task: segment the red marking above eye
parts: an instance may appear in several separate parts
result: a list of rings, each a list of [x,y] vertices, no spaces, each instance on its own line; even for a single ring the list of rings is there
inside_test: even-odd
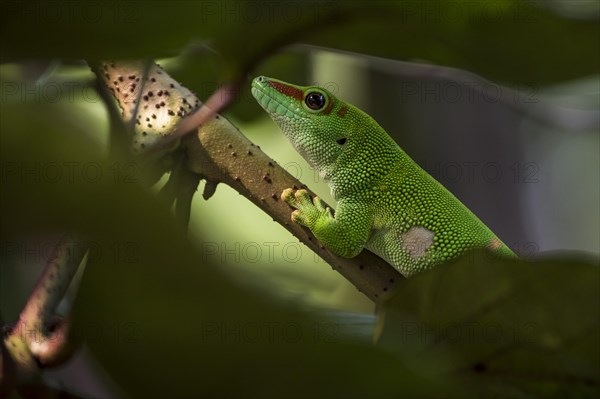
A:
[[[299,101],[304,101],[304,92],[301,90],[283,83],[269,80],[269,85],[279,92],[287,96],[295,99]]]
[[[325,115],[329,115],[330,114],[332,110],[334,105],[334,101],[330,98],[327,107],[321,112]]]

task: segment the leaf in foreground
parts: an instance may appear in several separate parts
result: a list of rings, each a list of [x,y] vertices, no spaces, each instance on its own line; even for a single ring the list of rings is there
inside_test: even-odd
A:
[[[381,333],[378,345],[399,354],[403,359],[412,358],[419,366],[431,369],[435,365],[442,365],[436,372],[454,379],[461,384],[473,384],[478,391],[486,395],[494,394],[504,397],[595,397],[600,391],[600,271],[596,263],[563,259],[549,259],[532,262],[501,260],[479,252],[473,252],[456,262],[425,273],[407,281],[404,286],[384,307],[379,325]],[[448,354],[445,363],[440,363],[439,358],[442,353]]]

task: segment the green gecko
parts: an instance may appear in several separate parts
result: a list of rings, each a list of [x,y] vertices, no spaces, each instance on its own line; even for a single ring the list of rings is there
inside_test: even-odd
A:
[[[287,189],[280,196],[294,208],[292,220],[309,228],[319,242],[339,256],[354,257],[366,248],[380,256],[407,277],[454,258],[469,249],[482,247],[502,256],[515,257],[514,253],[481,221],[451,193],[411,159],[376,121],[361,110],[339,99],[328,91],[316,86],[299,86],[261,76],[252,81],[252,94],[288,138],[296,149],[329,185],[333,198],[338,202],[334,217],[317,196],[312,201],[307,191]]]

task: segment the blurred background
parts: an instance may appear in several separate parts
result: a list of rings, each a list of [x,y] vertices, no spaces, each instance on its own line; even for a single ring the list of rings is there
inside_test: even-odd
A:
[[[402,61],[305,44],[296,43],[279,49],[249,69],[237,100],[223,112],[247,137],[329,203],[335,205],[328,188],[297,153],[250,95],[249,82],[254,76],[265,75],[302,85],[318,85],[371,114],[409,155],[469,207],[521,257],[531,259],[553,255],[595,257],[600,254],[600,77],[597,72],[550,84],[544,79],[515,84],[507,81],[492,81],[474,72],[436,65],[423,58],[408,57]],[[291,301],[314,311],[363,314],[369,317],[358,323],[359,334],[369,337],[374,304],[273,220],[229,187],[220,184],[214,196],[206,202],[197,194],[193,204],[189,235],[204,257],[236,281],[261,291],[276,301]],[[9,59],[0,64],[1,100],[3,106],[22,104],[42,107],[51,106],[56,116],[80,127],[103,149],[107,147],[109,127],[107,110],[94,88],[94,77],[83,60],[28,58]],[[43,232],[2,243],[0,263],[0,312],[5,320],[15,320],[55,242],[60,238],[62,232]],[[204,101],[218,86],[220,61],[211,41],[189,41],[171,56],[162,55],[156,62]],[[560,18],[578,21],[596,20],[599,8],[590,2],[551,1],[534,4]],[[510,64],[520,62],[508,45],[500,51]],[[540,60],[539,70],[552,70],[552,62]],[[166,177],[153,189],[158,190]]]
[[[467,205],[515,251],[525,258],[535,258],[557,251],[596,255],[600,254],[599,97],[598,75],[546,87],[526,86],[510,87],[491,82],[468,72],[425,64],[401,62],[298,45],[274,57],[254,72],[305,85],[320,85],[371,114],[411,157]],[[214,197],[205,202],[199,195],[194,200],[190,231],[207,258],[244,283],[314,306],[370,313],[373,305],[350,284],[268,216],[227,186],[220,185]],[[103,104],[88,83],[93,77],[85,65],[55,63],[4,64],[0,69],[4,81],[19,82],[18,94],[7,91],[11,87],[4,85],[5,101],[45,102],[56,98],[56,105],[66,117],[79,121],[102,148],[108,140],[108,118]],[[250,95],[248,84],[241,90],[240,99],[223,113],[248,137],[287,170],[308,185],[330,204],[335,204],[327,186],[296,152],[271,120],[261,110]],[[11,248],[4,248],[2,282],[3,304],[19,303],[7,300],[22,286],[21,296],[26,294],[36,274],[17,259],[10,259]],[[185,83],[187,74],[193,74],[194,65],[190,58],[170,58],[158,61],[169,72]],[[204,99],[213,87],[202,81],[189,87]],[[73,85],[73,97],[59,95],[67,84]],[[39,255],[36,260],[43,265],[44,255]],[[51,244],[42,250],[49,255]],[[156,188],[166,181],[166,175]]]

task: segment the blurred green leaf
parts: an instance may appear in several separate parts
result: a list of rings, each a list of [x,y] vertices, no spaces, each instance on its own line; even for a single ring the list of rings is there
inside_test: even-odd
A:
[[[597,264],[567,259],[544,260],[537,262],[516,262],[494,258],[482,252],[472,252],[455,263],[442,266],[417,276],[405,282],[394,298],[387,303],[380,324],[382,328],[379,345],[397,354],[404,359],[411,358],[422,367],[442,366],[438,373],[477,386],[483,396],[518,397],[596,397],[600,391],[600,271]],[[440,354],[448,354],[445,365],[439,362]]]
[[[221,80],[239,79],[249,72],[269,54],[290,43],[306,43],[401,60],[418,60],[466,69],[500,83],[542,85],[600,72],[600,56],[598,52],[600,32],[598,15],[591,15],[589,19],[568,19],[524,0],[430,0],[422,2],[410,1],[316,1],[294,2],[251,1],[185,1],[159,2],[125,1],[121,2],[69,1],[47,2],[40,0],[32,2],[4,2],[0,9],[2,24],[0,30],[3,41],[2,62],[23,58],[71,58],[93,60],[112,58],[119,59],[157,58],[179,54],[186,46],[199,41],[212,48],[221,64],[219,71]]]
[[[288,303],[282,303],[237,285],[211,265],[176,226],[171,216],[135,178],[133,161],[107,159],[86,134],[85,126],[78,125],[61,106],[2,105],[0,128],[0,153],[2,162],[1,235],[3,243],[17,242],[41,231],[74,229],[87,235],[91,250],[79,294],[74,304],[72,327],[123,391],[134,397],[202,396],[207,397],[392,397],[401,391],[410,396],[432,397],[444,383],[435,378],[416,374],[394,356],[373,348],[369,343],[346,337],[333,319],[313,317],[301,312]]]
[[[112,262],[105,260],[88,265],[76,307],[75,327],[107,371],[125,391],[136,397],[202,396],[209,397],[386,397],[402,391],[411,396],[430,397],[441,384],[415,374],[396,358],[370,347],[369,343],[353,342],[337,332],[339,327],[332,320],[312,318],[290,307],[236,286],[203,262],[201,254],[196,254],[163,229],[131,237],[141,257],[135,262]]]

